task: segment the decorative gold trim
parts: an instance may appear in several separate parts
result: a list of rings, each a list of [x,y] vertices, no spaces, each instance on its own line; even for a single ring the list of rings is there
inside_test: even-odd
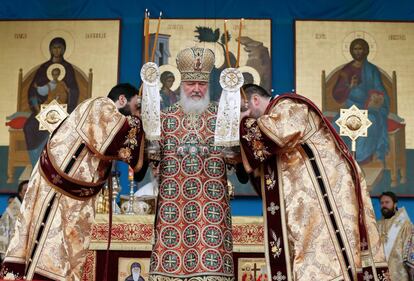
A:
[[[49,231],[54,220],[54,217],[57,211],[61,194],[56,194],[54,200],[53,205],[51,208],[46,222],[38,244],[35,252],[29,267],[27,270],[27,274],[26,275],[27,279],[31,280],[36,272],[38,272],[46,276],[45,274],[48,273],[49,276],[51,272],[47,272],[37,268],[37,264],[43,249],[43,247],[45,243],[48,236]],[[44,209],[46,210],[48,206]],[[38,233],[36,233],[37,237]],[[33,248],[32,248],[30,252],[31,252]],[[60,279],[62,280],[64,281],[64,279]],[[43,215],[42,218],[43,220]]]
[[[282,224],[282,228],[283,236],[285,237],[284,242],[284,244],[285,252],[284,252],[287,270],[287,281],[289,281],[293,280],[292,271],[292,266],[290,258],[290,251],[289,247],[288,238],[289,236],[287,231],[286,216],[286,211],[284,197],[284,192],[282,180],[282,174],[280,168],[281,166],[282,168],[281,158],[277,156],[276,160],[277,172],[278,176],[277,176],[279,191],[279,199],[281,218]]]

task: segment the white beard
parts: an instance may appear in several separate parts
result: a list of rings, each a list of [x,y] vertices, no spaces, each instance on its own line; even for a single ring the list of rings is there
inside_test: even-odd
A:
[[[132,275],[134,281],[138,281],[139,280],[140,274],[138,273],[133,272]]]
[[[197,101],[193,100],[191,97],[187,97],[182,88],[181,87],[180,94],[180,102],[183,108],[184,113],[193,113],[200,114],[204,112],[207,108],[210,102],[210,100],[209,91],[206,92],[203,98]]]

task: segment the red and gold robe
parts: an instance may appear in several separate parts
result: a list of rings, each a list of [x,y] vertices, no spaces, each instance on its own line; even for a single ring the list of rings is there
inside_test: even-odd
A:
[[[44,149],[38,162],[33,170],[22,206],[20,217],[16,224],[15,233],[8,247],[1,274],[7,277],[12,276],[29,280],[35,279],[48,280],[80,280],[82,267],[84,263],[90,240],[90,232],[95,214],[94,205],[95,197],[106,181],[112,166],[112,160],[122,160],[139,170],[142,163],[143,145],[144,138],[140,119],[136,117],[126,117],[118,111],[113,101],[107,98],[95,98],[84,101],[67,117],[53,133]]]
[[[266,256],[268,267],[268,273],[272,280],[301,281],[316,280],[320,281],[337,280],[383,280],[388,269],[369,196],[366,190],[366,184],[358,167],[340,138],[319,110],[308,100],[296,94],[289,94],[274,99],[269,105],[264,115],[257,119],[249,118],[243,119],[241,125],[241,139],[243,163],[246,170],[260,176],[263,201],[263,214],[266,221],[265,242]]]
[[[161,118],[162,129],[160,145],[161,151],[160,174],[160,182],[155,230],[156,237],[151,258],[149,280],[156,281],[180,280],[217,281],[234,280],[234,273],[232,251],[231,216],[226,181],[226,171],[220,148],[214,145],[214,137],[217,107],[211,104],[205,112],[197,116],[186,115],[178,103],[162,111]]]

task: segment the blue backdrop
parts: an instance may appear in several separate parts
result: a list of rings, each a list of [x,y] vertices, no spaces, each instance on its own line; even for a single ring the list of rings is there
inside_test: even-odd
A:
[[[350,20],[414,20],[414,7],[413,0],[353,0],[343,1],[321,0],[287,0],[283,1],[259,0],[254,1],[240,0],[209,0],[189,1],[167,0],[121,0],[115,1],[100,0],[0,0],[0,19],[93,19],[118,18],[122,20],[121,36],[120,69],[120,82],[128,82],[139,85],[139,71],[141,64],[141,55],[143,20],[143,15],[146,8],[155,16],[162,10],[164,18],[272,18],[272,82],[276,93],[289,92],[294,88],[294,39],[293,24],[295,19],[327,19]],[[233,214],[238,215],[260,215],[260,203],[258,199],[250,200],[240,200],[233,201]],[[405,199],[402,203],[406,206],[412,218],[414,218],[414,207],[413,199]],[[0,213],[5,209],[7,196],[2,195],[0,199]],[[378,215],[377,201],[375,201],[376,211]]]

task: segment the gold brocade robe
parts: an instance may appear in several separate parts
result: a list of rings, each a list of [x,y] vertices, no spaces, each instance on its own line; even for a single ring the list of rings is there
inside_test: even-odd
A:
[[[386,258],[387,258],[390,272],[392,280],[405,281],[410,281],[406,267],[404,265],[404,252],[407,246],[410,242],[413,229],[413,226],[404,208],[400,208],[392,218],[388,219],[382,219],[378,221],[378,225],[380,234],[384,245]]]
[[[127,162],[133,167],[139,168],[141,164],[143,133],[140,119],[135,117],[126,117],[118,111],[113,101],[108,98],[95,98],[84,101],[69,115],[53,133],[33,170],[22,206],[21,215],[16,224],[15,233],[10,243],[0,276],[31,279],[64,280],[80,280],[82,268],[90,241],[90,232],[95,214],[94,205],[95,197],[106,180],[112,165],[112,160],[122,160]]]
[[[258,119],[246,118],[242,120],[240,135],[243,161],[246,171],[261,175],[261,183],[263,202],[263,214],[266,222],[265,243],[269,279],[290,281],[371,280],[383,280],[387,267],[369,195],[366,190],[366,184],[361,173],[352,173],[352,168],[343,151],[345,144],[340,149],[341,139],[324,120],[321,112],[308,100],[296,94],[289,94],[277,98],[270,103],[265,114]],[[359,222],[359,210],[365,224],[367,237],[360,238]],[[357,193],[362,202],[364,209],[359,208]],[[368,249],[362,253],[361,245]],[[361,191],[356,190],[356,186],[360,187]]]
[[[3,214],[0,219],[0,255],[3,257],[6,252],[10,240],[14,233],[14,227],[20,212],[21,202],[16,196],[11,203],[8,206]]]

